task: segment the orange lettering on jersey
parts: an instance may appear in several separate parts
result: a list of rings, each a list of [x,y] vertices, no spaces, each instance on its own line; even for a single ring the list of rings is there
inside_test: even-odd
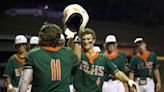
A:
[[[51,74],[53,82],[55,80],[61,80],[61,71],[60,60],[58,59],[55,61],[53,58],[51,61]]]
[[[145,53],[141,55],[142,54],[137,54],[139,57],[145,61],[147,61],[147,59],[150,55],[150,53],[151,52],[147,51]]]
[[[85,54],[87,58],[88,58],[90,63],[93,64],[95,59],[99,56],[99,53],[95,53],[95,55],[91,56],[90,57],[89,53],[87,53]]]
[[[61,80],[61,71],[60,64],[60,60],[58,58],[56,61],[57,74],[57,80]]]
[[[52,80],[56,80],[56,73],[55,64],[55,60],[53,58],[51,61],[51,68]]]

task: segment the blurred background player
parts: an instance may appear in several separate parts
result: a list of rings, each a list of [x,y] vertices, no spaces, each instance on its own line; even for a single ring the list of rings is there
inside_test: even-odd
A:
[[[99,52],[100,54],[101,50],[99,46],[94,46],[93,48],[95,52]]]
[[[39,45],[39,37],[35,36],[32,36],[30,39],[29,46],[30,44],[30,49],[37,48]]]
[[[4,76],[7,83],[7,92],[17,92],[18,88],[19,81],[21,76],[23,65],[24,65],[27,52],[26,50],[27,48],[27,38],[23,35],[17,35],[15,38],[15,47],[17,51],[17,53],[11,56],[8,61],[4,72]]]
[[[126,67],[126,59],[127,59],[126,55],[122,52],[118,51],[117,46],[118,45],[116,39],[117,38],[113,35],[108,35],[105,40],[105,48],[106,50],[104,52],[105,55],[116,65],[118,69],[126,74],[125,65]],[[115,77],[110,74],[107,77],[106,75],[105,81],[103,85],[103,92],[109,92],[109,89],[112,92],[128,92],[128,87],[127,83],[122,82]]]
[[[129,75],[130,78],[136,81],[136,82],[139,86],[139,88],[140,92],[155,92],[160,90],[161,86],[161,82],[159,68],[159,62],[157,60],[156,55],[152,52],[148,51],[146,47],[147,45],[145,41],[144,41],[142,37],[141,39],[140,37],[134,40],[134,44],[135,44],[137,50],[137,54],[136,55],[132,57],[130,64],[130,69],[131,71]],[[154,72],[156,80],[158,81],[156,82],[158,83],[154,84],[153,77],[153,72]],[[155,86],[156,84],[156,88],[155,90]]]
[[[73,51],[69,48],[61,46],[60,39],[60,38],[62,31],[60,27],[54,24],[48,23],[42,26],[39,33],[39,47],[30,51],[29,52],[27,60],[27,62],[24,67],[24,70],[21,83],[20,84],[19,91],[17,92],[26,92],[27,89],[32,77],[32,88],[31,92],[70,92],[69,86],[70,80],[70,76],[72,68],[77,62],[77,58]]]
[[[96,40],[96,36],[94,31],[93,30],[89,28],[84,28],[86,29],[81,30],[79,34],[80,34],[81,43],[82,47],[82,56],[80,65],[77,66],[77,68],[76,72],[74,76],[74,85],[78,92],[102,92],[102,87],[105,75],[108,74],[112,74],[122,81],[129,83],[130,86],[135,85],[136,88],[137,86],[134,82],[134,81],[129,80],[129,79],[123,72],[119,71],[113,63],[102,53],[95,52],[93,48]]]

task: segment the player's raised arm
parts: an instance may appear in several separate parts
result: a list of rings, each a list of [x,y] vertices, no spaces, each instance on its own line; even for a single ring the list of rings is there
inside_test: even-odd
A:
[[[68,6],[64,9],[63,14],[64,17],[63,20],[65,28],[64,33],[68,36],[66,37],[70,39],[68,40],[67,44],[68,46],[73,49],[75,53],[78,57],[78,61],[82,60],[81,59],[81,47],[80,43],[79,45],[80,41],[78,34],[81,29],[84,29],[88,22],[89,18],[88,14],[85,9],[81,6],[77,4],[72,4]]]
[[[78,58],[78,62],[80,62],[81,58],[81,48],[80,44],[76,43],[74,43],[74,41],[71,37],[68,41],[67,46],[73,49]]]

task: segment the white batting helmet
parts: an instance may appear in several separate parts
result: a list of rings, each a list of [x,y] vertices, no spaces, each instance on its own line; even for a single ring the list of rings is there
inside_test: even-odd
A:
[[[113,35],[108,35],[105,40],[105,43],[114,42],[116,42],[116,37]]]
[[[80,28],[81,29],[85,28],[88,22],[89,18],[89,16],[86,10],[81,6],[77,4],[72,4],[70,5],[69,5],[65,8],[63,12],[64,18],[64,23],[66,23],[72,14],[73,15],[75,13],[77,13],[81,15],[82,16],[82,20],[83,20],[81,25]]]
[[[134,41],[134,43],[136,43],[144,40],[142,39],[144,38],[136,38]]]
[[[15,38],[15,44],[27,43],[27,38],[23,35],[17,35]]]
[[[34,36],[30,38],[30,44],[39,44],[39,37],[35,36]]]

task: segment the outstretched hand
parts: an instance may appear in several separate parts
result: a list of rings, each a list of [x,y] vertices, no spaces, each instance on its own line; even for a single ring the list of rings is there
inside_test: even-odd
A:
[[[158,92],[159,91],[161,87],[161,83],[158,83],[157,81],[156,86],[156,91]]]
[[[139,90],[138,86],[133,80],[129,80],[128,83],[128,84],[130,87],[130,91],[133,92],[139,92]]]

